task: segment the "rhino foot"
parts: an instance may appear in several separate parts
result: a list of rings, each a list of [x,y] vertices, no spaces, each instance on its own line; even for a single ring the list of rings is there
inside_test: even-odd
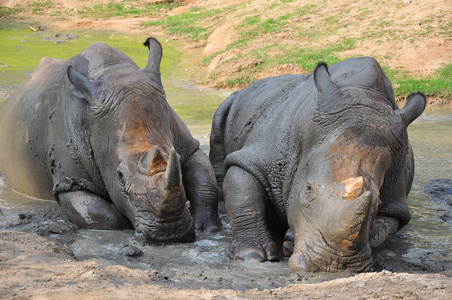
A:
[[[280,247],[276,243],[272,242],[262,247],[257,247],[240,245],[240,243],[235,243],[233,242],[227,251],[230,259],[240,261],[256,261],[260,262],[269,261],[280,261],[280,252],[281,254]]]
[[[293,241],[289,241],[285,240],[283,244],[283,253],[284,257],[288,257],[292,256],[292,255],[294,251],[294,243]]]
[[[232,166],[227,171],[224,182],[224,196],[225,204],[230,222],[233,235],[233,241],[229,249],[231,258],[235,260],[280,261],[281,249],[273,240],[267,225],[267,208],[272,208],[266,206],[266,193],[265,189],[259,181],[249,172],[237,166]]]
[[[200,231],[204,231],[210,233],[218,232],[222,230],[222,226],[221,222],[218,217],[214,216],[215,217],[208,217],[204,219],[194,216],[195,222],[195,229]]]
[[[138,257],[142,255],[143,255],[143,251],[140,249],[132,245],[124,245],[118,252],[119,255],[122,255],[132,257]]]
[[[82,228],[95,229],[114,230],[129,229],[134,228],[128,218],[119,211],[113,204],[94,194],[82,191],[77,191],[75,192],[66,192],[58,194],[58,200],[63,213],[74,224]]]
[[[182,166],[183,174],[184,186],[187,198],[190,202],[190,211],[195,221],[195,229],[200,231],[213,232],[221,231],[222,225],[218,215],[218,190],[215,178],[215,173],[206,154],[199,148],[195,153],[185,160]]]
[[[293,254],[295,246],[294,245],[294,235],[291,229],[289,228],[286,232],[284,238],[283,249],[283,253],[284,257],[289,257]]]
[[[385,242],[397,232],[399,225],[399,221],[394,218],[386,216],[380,216],[380,215],[376,217],[374,225],[371,230],[369,243],[374,252],[378,252]]]

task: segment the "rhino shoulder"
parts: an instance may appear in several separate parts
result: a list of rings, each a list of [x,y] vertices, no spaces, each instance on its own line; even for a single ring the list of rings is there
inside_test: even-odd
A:
[[[332,81],[340,88],[348,87],[351,86],[363,88],[379,87],[383,87],[383,72],[378,62],[374,59],[370,57],[355,57],[336,64],[329,67]]]
[[[51,58],[47,57],[43,57],[40,61],[38,65],[31,75],[29,79],[30,80],[39,80],[47,83],[47,79],[55,74],[57,70],[61,68],[65,65],[66,61],[66,60]]]
[[[71,58],[70,63],[74,69],[83,75],[93,79],[98,79],[106,73],[111,67],[126,64],[134,68],[139,69],[133,60],[120,50],[100,42],[96,42],[91,45],[81,53]]]
[[[66,60],[53,58],[47,57],[43,57],[40,61],[36,69],[37,70],[46,69],[47,71],[50,67],[51,68],[59,67],[65,64]]]

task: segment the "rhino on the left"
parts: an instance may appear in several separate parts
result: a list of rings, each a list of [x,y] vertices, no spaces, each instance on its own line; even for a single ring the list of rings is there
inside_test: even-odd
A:
[[[214,171],[207,156],[199,147],[199,142],[192,137],[187,127],[167,102],[161,80],[160,67],[163,49],[157,40],[150,38],[145,43],[150,52],[146,67],[142,70],[123,52],[102,43],[94,43],[81,53],[66,61],[52,58],[43,58],[36,69],[22,86],[3,103],[0,112],[0,168],[9,186],[22,194],[45,199],[55,199],[68,219],[82,228],[105,229],[118,229],[135,228],[135,240],[142,243],[169,241],[189,242],[195,240],[195,229],[210,231],[220,230],[221,226],[217,211],[217,186]]]

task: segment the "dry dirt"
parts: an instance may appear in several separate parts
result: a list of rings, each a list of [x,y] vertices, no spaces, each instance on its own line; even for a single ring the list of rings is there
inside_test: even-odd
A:
[[[167,284],[168,278],[155,271],[135,270],[120,266],[103,266],[94,260],[76,261],[68,247],[41,236],[28,233],[4,230],[0,230],[0,299],[22,299],[26,298],[41,299],[122,299],[126,298],[141,299],[296,299],[304,298],[309,299],[452,299],[452,278],[441,274],[412,274],[383,271],[378,273],[367,273],[317,284],[295,284],[276,289],[261,291],[257,289],[243,291],[225,290],[194,290],[174,288]],[[407,42],[392,44],[365,44],[356,52],[364,55],[390,51],[392,59],[387,59],[386,64],[391,67],[402,67],[414,73],[428,73],[437,68],[443,63],[451,61],[452,49],[450,41],[436,38],[432,35],[415,44]],[[51,17],[45,16],[23,16],[23,20],[44,24],[52,30],[59,29],[88,28],[114,30],[147,36],[152,35],[163,38],[171,38],[155,28],[143,29],[140,23],[149,19],[145,17],[102,19],[90,19],[69,15],[62,17]],[[229,43],[237,38],[232,31],[237,21],[232,16],[221,23],[207,41],[197,42],[181,40],[182,45],[188,54],[206,55],[224,48]],[[411,14],[414,21],[443,11],[449,19],[452,5],[451,0],[414,0],[412,5],[403,6],[396,14]],[[187,5],[170,12],[174,14],[187,10],[188,5],[226,6],[241,0],[221,0],[205,1],[191,0],[183,3]],[[301,71],[295,67],[289,65],[270,70],[264,70],[258,77],[270,76]],[[86,1],[78,0],[53,0],[57,6],[76,8],[86,5]],[[12,6],[18,3],[26,4],[29,0],[0,0],[0,4]],[[238,67],[223,64],[225,77]],[[343,2],[339,0],[325,8],[325,14]],[[218,62],[214,60],[207,68],[207,72],[211,71]],[[359,5],[365,5],[366,1],[358,1],[356,11]],[[254,1],[254,5],[257,6],[266,1]],[[108,2],[111,0],[95,0],[90,2]],[[279,37],[282,43],[288,37]],[[242,60],[240,64],[253,63]],[[231,52],[226,52],[225,56],[232,56]],[[215,86],[221,83],[210,83]],[[297,1],[303,3],[309,1]]]
[[[111,266],[103,266],[94,260],[76,261],[73,257],[69,248],[43,237],[27,233],[4,230],[0,230],[0,299],[27,299],[123,299],[127,298],[140,299],[320,299],[328,298],[337,299],[449,299],[452,295],[452,278],[437,274],[425,275],[387,272],[359,274],[353,277],[338,279],[318,284],[294,284],[281,288],[266,290],[253,289],[244,291],[237,291],[224,289],[216,290],[171,288],[171,279],[157,272],[132,269],[117,265]]]

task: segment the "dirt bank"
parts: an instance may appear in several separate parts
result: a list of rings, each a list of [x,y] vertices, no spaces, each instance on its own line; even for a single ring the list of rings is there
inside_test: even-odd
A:
[[[150,3],[165,2],[156,0],[139,1],[121,0],[94,0],[89,2],[76,0],[53,0],[49,6],[39,5],[40,12],[36,13],[28,0],[3,0],[2,4],[12,8],[19,4],[26,9],[14,15],[14,19],[46,26],[52,30],[69,30],[79,28],[106,29],[146,36],[151,35],[166,39],[177,39],[192,63],[198,64],[204,71],[193,74],[200,82],[215,87],[229,87],[242,88],[252,81],[271,76],[293,73],[308,73],[300,64],[277,59],[283,52],[275,45],[283,45],[287,48],[315,49],[326,51],[324,57],[330,54],[324,45],[339,45],[344,48],[337,53],[342,60],[352,56],[373,56],[384,66],[393,70],[404,71],[411,76],[430,76],[442,66],[452,61],[452,33],[450,23],[452,16],[452,0],[382,1],[347,1],[333,0],[321,2],[311,0],[273,1],[251,0],[245,2],[236,0],[186,0],[174,1],[179,4],[153,13],[116,17],[85,17],[77,12],[87,6],[93,7],[97,4],[117,3],[125,7],[132,5],[143,7]],[[143,27],[142,23],[188,12],[192,7],[225,12],[194,21],[193,27],[207,30],[207,35],[197,40],[185,39],[175,34],[166,34],[162,24]],[[430,106],[452,106],[452,101],[430,96],[429,101]],[[269,21],[269,29],[262,28]],[[346,47],[347,43],[353,43],[353,47]]]

